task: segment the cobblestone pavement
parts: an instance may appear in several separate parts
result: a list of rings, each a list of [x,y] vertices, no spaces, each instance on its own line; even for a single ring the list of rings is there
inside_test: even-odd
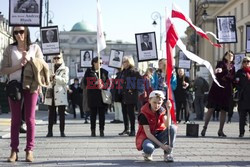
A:
[[[54,126],[54,138],[46,138],[47,128],[47,111],[37,111],[36,139],[36,146],[34,151],[35,161],[31,163],[24,162],[25,154],[24,150],[26,142],[24,133],[20,135],[19,160],[12,164],[5,161],[10,153],[9,143],[10,143],[8,126],[9,114],[0,114],[0,138],[0,166],[6,167],[7,166],[73,166],[159,166],[245,166],[250,166],[250,133],[246,127],[245,138],[238,138],[238,117],[236,112],[231,124],[225,124],[225,132],[228,138],[219,138],[217,134],[219,123],[216,121],[211,121],[208,128],[206,137],[197,137],[199,138],[186,137],[186,125],[181,122],[178,126],[178,133],[176,141],[176,146],[174,150],[175,163],[169,163],[163,162],[163,151],[158,148],[154,153],[152,162],[145,162],[142,157],[141,152],[137,151],[134,142],[136,137],[120,136],[117,134],[123,130],[123,124],[111,124],[109,123],[114,114],[110,113],[106,115],[105,136],[104,138],[99,137],[99,132],[97,128],[97,137],[90,137],[90,124],[84,124],[82,119],[73,119],[71,114],[66,116],[66,128],[65,133],[67,137],[63,138],[59,136],[59,125]],[[200,132],[204,122],[195,122],[200,124]]]

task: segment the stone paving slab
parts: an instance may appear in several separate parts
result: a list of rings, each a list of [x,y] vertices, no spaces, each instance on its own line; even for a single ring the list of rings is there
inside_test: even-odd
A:
[[[226,138],[219,138],[217,135],[217,131],[220,124],[216,121],[211,121],[208,128],[206,137],[202,137],[194,138],[185,136],[186,132],[186,125],[182,123],[178,125],[178,135],[176,141],[176,146],[174,150],[175,162],[173,163],[167,163],[163,162],[163,151],[159,149],[156,150],[153,155],[154,161],[150,162],[145,162],[142,157],[140,152],[136,150],[134,142],[136,138],[125,136],[120,136],[117,134],[123,130],[123,124],[111,124],[109,123],[114,114],[112,113],[107,115],[104,138],[98,137],[90,137],[90,124],[83,124],[84,120],[78,119],[72,119],[72,115],[66,116],[65,138],[59,137],[59,126],[58,124],[54,126],[54,137],[50,138],[46,138],[47,130],[47,120],[39,122],[36,126],[36,146],[34,152],[35,158],[35,162],[31,163],[24,162],[25,156],[24,148],[26,143],[25,134],[20,134],[20,146],[19,161],[13,164],[6,162],[6,160],[10,153],[9,146],[10,139],[6,138],[0,139],[0,166],[49,166],[104,166],[188,166],[245,166],[243,167],[250,166],[250,132],[246,131],[245,137],[241,139],[238,136],[238,122],[236,122],[237,118],[230,124],[225,124],[225,133],[229,136]],[[200,124],[200,132],[203,122],[198,121],[196,123]],[[99,135],[98,129],[96,134]]]

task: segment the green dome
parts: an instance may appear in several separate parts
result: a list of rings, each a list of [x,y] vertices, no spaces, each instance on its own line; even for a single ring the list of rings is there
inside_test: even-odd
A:
[[[92,25],[89,24],[83,21],[79,22],[78,22],[75,24],[74,25],[71,30],[72,31],[76,31],[87,32],[91,32],[95,31]]]

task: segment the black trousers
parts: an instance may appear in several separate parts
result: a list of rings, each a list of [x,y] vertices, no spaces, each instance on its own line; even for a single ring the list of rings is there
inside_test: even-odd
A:
[[[65,126],[65,105],[61,105],[61,106],[48,106],[49,110],[49,116],[48,120],[49,120],[48,128],[48,132],[53,132],[53,126],[56,115],[55,112],[56,114],[56,108],[58,107],[58,111],[60,123],[60,131],[61,133],[64,132]]]
[[[177,121],[181,121],[181,114],[180,116],[181,112],[182,106],[184,111],[185,117],[185,121],[189,121],[189,114],[190,116],[189,111],[187,104],[188,106],[187,102],[188,103],[187,101],[176,101],[176,119]]]
[[[76,105],[78,105],[80,110],[80,114],[81,118],[84,118],[84,114],[83,109],[82,102],[78,102],[72,101],[72,105],[74,118],[76,118],[76,112],[75,108],[76,110]]]
[[[95,131],[96,127],[96,119],[98,113],[99,119],[99,129],[100,131],[104,131],[105,121],[105,116],[106,108],[104,107],[91,107],[90,110],[90,116],[91,130],[94,131]]]
[[[240,134],[244,134],[245,132],[245,128],[247,117],[247,113],[250,114],[250,110],[240,110],[239,113],[240,119],[239,124],[239,128]]]
[[[130,129],[131,131],[135,131],[135,110],[136,104],[126,104],[122,103],[122,110],[124,125],[125,129],[123,130],[129,130],[129,123],[128,121],[130,121],[130,126],[131,124]],[[129,117],[129,120],[128,119]]]

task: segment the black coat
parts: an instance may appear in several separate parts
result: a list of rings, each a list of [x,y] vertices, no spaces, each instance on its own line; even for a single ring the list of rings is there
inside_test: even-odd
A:
[[[237,89],[240,93],[240,97],[238,102],[239,110],[244,110],[248,109],[249,111],[250,107],[250,104],[249,106],[250,100],[250,80],[248,80],[246,74],[243,70],[244,69],[241,69],[237,71],[236,76],[236,80],[237,82],[236,87]]]
[[[184,78],[184,76],[180,78],[181,77],[177,76],[177,86],[175,91],[174,92],[175,100],[178,101],[184,102],[188,100],[188,92],[190,84],[190,82],[189,78],[185,76]],[[183,81],[187,82],[188,84],[189,82],[189,86],[185,89],[183,87]]]
[[[130,69],[124,69],[122,72],[121,78],[122,78],[124,82],[123,81],[122,88],[122,103],[125,104],[137,104],[138,99],[138,95],[139,91],[142,92],[144,91],[143,86],[144,84],[142,76],[140,75],[138,71],[133,68],[128,68]]]
[[[83,91],[81,87],[80,88],[80,84],[79,83],[77,88],[75,88],[74,83],[70,85],[70,90],[72,90],[72,93],[69,94],[70,98],[70,101],[71,99],[72,103],[77,104],[82,103],[82,97]]]
[[[107,105],[103,103],[101,94],[101,90],[96,87],[97,85],[94,83],[97,81],[98,77],[98,72],[94,72],[96,71],[91,68],[88,68],[87,71],[86,70],[83,80],[84,78],[84,85],[86,86],[87,90],[87,97],[88,105],[90,108],[99,107],[106,107]],[[106,84],[108,79],[108,71],[105,71],[107,70],[101,68],[100,70],[101,76],[102,81]]]

